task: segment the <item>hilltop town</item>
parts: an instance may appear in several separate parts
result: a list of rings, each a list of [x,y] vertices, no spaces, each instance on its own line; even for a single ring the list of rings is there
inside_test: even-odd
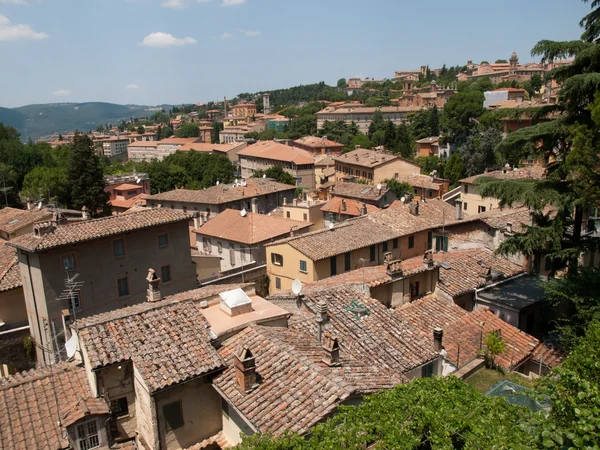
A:
[[[398,69],[386,79],[342,77],[334,87],[321,83],[176,106],[87,130],[60,130],[24,144],[17,129],[0,123],[0,359],[0,449],[245,449],[597,448],[600,437],[599,314],[600,254],[600,110],[598,4],[591,3],[593,17],[585,19],[583,40],[567,43],[540,42],[533,51],[540,62],[521,64],[515,51],[506,58],[438,68]]]

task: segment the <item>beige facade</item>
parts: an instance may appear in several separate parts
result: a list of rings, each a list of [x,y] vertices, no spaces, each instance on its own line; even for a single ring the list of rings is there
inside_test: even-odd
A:
[[[300,201],[297,199],[293,199],[291,203],[284,202],[282,207],[283,211],[283,217],[289,219],[297,221],[307,221],[312,223],[310,231],[321,229],[324,227],[324,219],[323,214],[319,209],[327,202],[321,201],[311,201],[313,200]]]
[[[16,288],[0,292],[0,332],[5,331],[6,327],[22,325],[26,325],[28,319],[24,295],[22,286]]]
[[[391,179],[396,179],[401,176],[415,175],[420,173],[420,165],[398,158],[394,158],[376,165],[366,165],[359,161],[354,160],[350,158],[345,159],[343,155],[337,158],[335,167],[336,173],[335,177],[337,181],[342,181],[352,179],[369,184],[378,184]]]
[[[355,123],[359,128],[362,133],[367,133],[375,110],[381,110],[384,120],[389,120],[396,125],[407,121],[410,113],[425,109],[420,107],[407,107],[393,106],[376,108],[367,106],[360,104],[342,104],[344,105],[330,106],[316,113],[317,117],[317,128],[321,129],[326,121],[342,121],[348,124]]]
[[[109,157],[116,156],[127,152],[128,145],[130,142],[129,138],[124,137],[122,138],[112,138],[102,141],[102,145],[103,155]]]
[[[297,165],[293,162],[281,161],[255,157],[243,155],[239,155],[241,170],[241,174],[243,178],[250,178],[257,171],[263,171],[275,166],[281,166],[284,170],[286,172],[296,179],[296,186],[300,187],[315,188],[315,171],[314,164],[307,164]]]
[[[461,191],[462,207],[464,212],[472,215],[499,208],[499,201],[495,198],[490,197],[484,198],[479,194],[478,187],[472,183],[462,182],[461,185]]]

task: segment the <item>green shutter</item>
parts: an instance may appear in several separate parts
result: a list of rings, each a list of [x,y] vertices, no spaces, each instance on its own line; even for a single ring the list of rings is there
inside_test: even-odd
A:
[[[443,237],[443,250],[446,252],[448,252],[448,237]]]

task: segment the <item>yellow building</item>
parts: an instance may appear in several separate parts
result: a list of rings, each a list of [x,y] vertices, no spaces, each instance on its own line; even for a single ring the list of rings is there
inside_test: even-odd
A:
[[[370,184],[378,184],[390,179],[396,179],[400,176],[416,175],[420,173],[421,166],[418,164],[396,155],[379,151],[360,148],[334,158],[335,163],[336,179],[338,181],[356,180]]]

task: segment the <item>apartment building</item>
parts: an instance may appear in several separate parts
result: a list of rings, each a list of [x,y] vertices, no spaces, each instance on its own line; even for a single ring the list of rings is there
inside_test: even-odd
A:
[[[340,155],[344,149],[344,145],[331,140],[326,137],[307,136],[293,141],[293,146],[307,151],[314,156],[323,155]]]
[[[420,173],[421,166],[413,162],[396,155],[376,150],[372,150],[360,148],[334,158],[336,174],[336,181],[358,181],[370,184],[382,184],[386,181],[392,179],[397,179],[401,176],[410,175],[415,175]]]
[[[219,134],[219,142],[222,144],[237,142],[242,142],[246,140],[245,134],[255,132],[259,133],[266,130],[267,125],[264,121],[246,122],[241,122],[234,125],[227,125]]]
[[[421,157],[425,157],[436,156],[442,159],[446,159],[450,156],[451,150],[449,143],[443,144],[440,143],[440,137],[436,136],[430,136],[416,141],[416,152],[417,156]]]
[[[103,155],[107,157],[111,157],[127,153],[128,145],[130,142],[129,138],[125,136],[121,137],[113,137],[106,139],[101,139],[102,149]]]
[[[317,119],[317,128],[321,129],[326,121],[342,121],[348,124],[355,123],[359,128],[362,133],[367,133],[374,113],[378,110],[382,113],[384,120],[390,120],[396,125],[407,121],[410,113],[421,111],[425,107],[419,106],[397,106],[375,107],[369,107],[362,104],[349,103],[340,105],[331,105],[316,113]]]
[[[310,231],[318,230],[324,228],[324,218],[320,208],[327,202],[321,200],[308,198],[304,200],[294,198],[290,204],[285,198],[281,210],[281,215],[285,218],[296,221],[309,222],[311,223]]]
[[[365,215],[380,210],[378,207],[352,199],[348,199],[339,197],[334,197],[323,205],[320,210],[323,215],[324,221],[324,225],[327,229],[331,225],[343,222],[347,220]]]
[[[146,198],[146,206],[153,208],[173,209],[185,212],[200,212],[204,217],[211,218],[227,209],[246,210],[254,213],[265,214],[283,204],[284,201],[291,202],[295,195],[295,187],[266,179],[251,178],[228,184],[221,184],[202,190],[193,190],[179,189],[156,194]]]
[[[292,147],[273,141],[260,141],[238,152],[242,177],[248,179],[257,171],[262,170],[266,170],[274,166],[280,166],[296,180],[296,187],[315,188],[315,161],[312,155],[308,152],[298,148]]]
[[[127,146],[128,158],[131,161],[141,162],[140,161],[162,160],[166,157],[174,153],[185,145],[201,142],[201,138],[196,137],[192,138],[184,138],[173,137],[157,141],[138,141],[131,143]]]
[[[234,118],[242,118],[249,119],[255,116],[257,112],[256,105],[255,103],[247,102],[241,102],[231,107],[232,114]]]
[[[228,209],[202,224],[199,228],[195,229],[197,246],[200,253],[220,257],[221,272],[236,271],[264,265],[266,261],[266,253],[264,245],[278,239],[307,232],[312,223],[305,221],[297,221],[280,217],[253,213],[245,210],[240,211]]]
[[[140,274],[145,274],[150,267],[159,274],[163,282],[163,291],[169,295],[194,288],[196,284],[195,268],[191,259],[188,227],[189,215],[168,209],[151,209],[122,215],[80,221],[68,224],[58,220],[42,223],[36,226],[33,233],[16,238],[8,243],[17,249],[31,335],[40,346],[36,348],[38,363],[52,362],[51,354],[41,350],[45,348],[61,352],[64,339],[64,327],[70,320],[116,309],[144,301],[146,293],[146,283]],[[70,293],[65,295],[67,278],[73,280]]]

